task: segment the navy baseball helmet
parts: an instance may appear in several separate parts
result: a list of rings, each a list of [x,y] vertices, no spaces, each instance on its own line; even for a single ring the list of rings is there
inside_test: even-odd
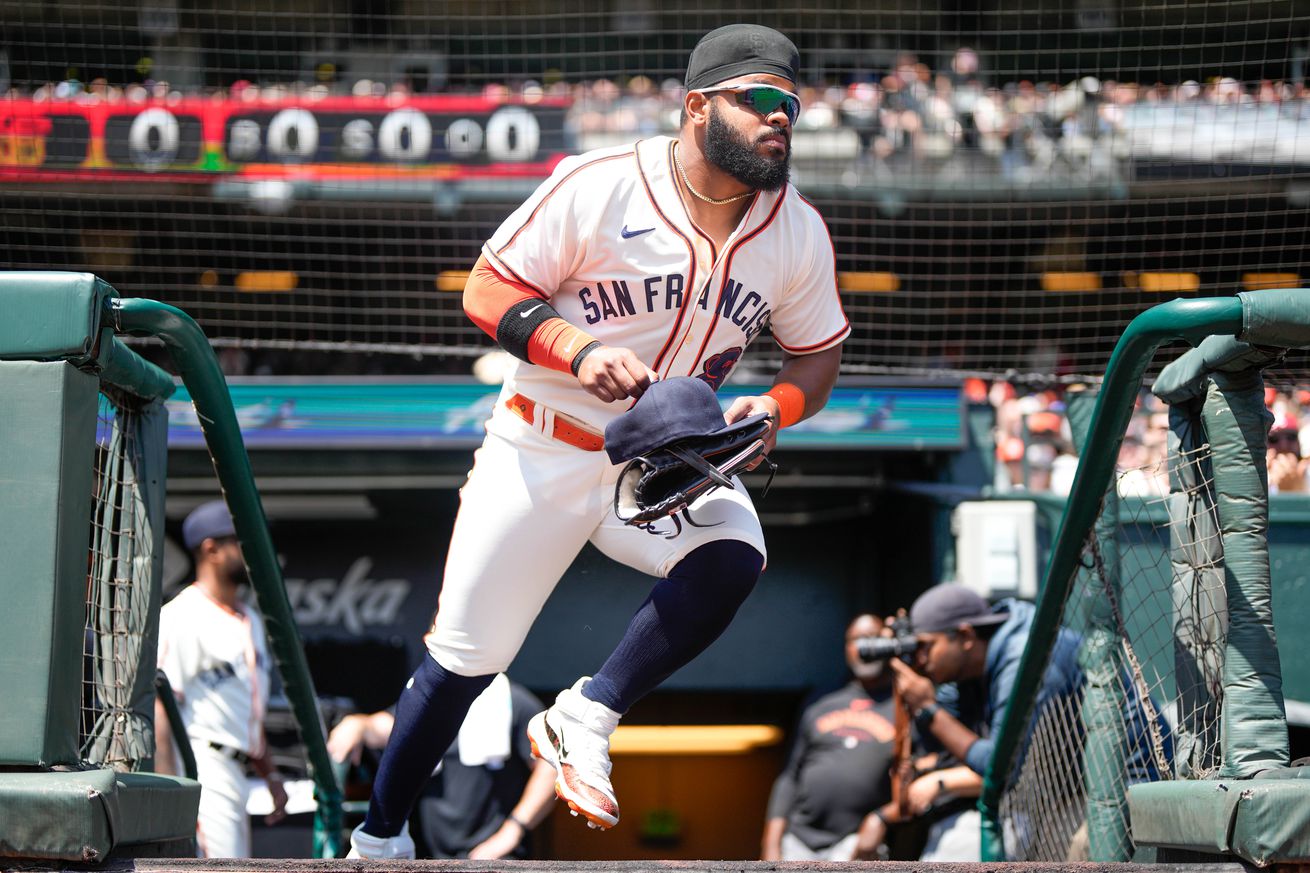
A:
[[[753,427],[768,416],[762,412],[731,424],[725,424],[724,414],[713,388],[697,377],[672,377],[652,383],[632,408],[611,421],[604,430],[605,449],[612,463],[623,463],[680,440],[699,437],[726,435]]]

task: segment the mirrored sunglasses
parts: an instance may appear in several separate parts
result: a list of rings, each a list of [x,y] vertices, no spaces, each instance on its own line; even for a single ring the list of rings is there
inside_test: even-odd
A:
[[[765,117],[781,109],[786,115],[790,124],[795,124],[801,108],[800,98],[794,93],[772,86],[747,84],[743,85],[728,86],[699,89],[703,93],[728,92],[734,94],[737,104],[752,109]]]

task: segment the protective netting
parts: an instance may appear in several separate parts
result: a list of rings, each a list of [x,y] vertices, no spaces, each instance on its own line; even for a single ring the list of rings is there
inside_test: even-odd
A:
[[[1168,459],[1158,455],[1138,466],[1120,467],[1099,519],[1085,544],[1078,574],[1063,608],[1059,637],[1048,662],[1075,663],[1083,678],[1071,692],[1041,697],[1002,798],[1001,815],[1007,858],[1014,860],[1066,861],[1131,858],[1133,847],[1125,790],[1137,782],[1176,778],[1203,779],[1217,775],[1221,762],[1220,732],[1223,656],[1227,618],[1222,547],[1215,510],[1209,444],[1182,449],[1174,438]]]
[[[102,390],[95,456],[95,479],[91,527],[83,676],[81,756],[86,762],[125,771],[135,770],[153,755],[152,709],[140,699],[141,684],[153,682],[153,669],[143,676],[143,661],[152,665],[156,639],[151,618],[153,542],[141,474],[144,458],[139,417],[142,401],[105,386]]]
[[[866,0],[799,4],[630,0],[391,2],[247,0],[238,4],[1,0],[0,50],[0,267],[96,271],[128,296],[156,296],[196,316],[235,374],[463,372],[490,343],[461,313],[457,291],[483,240],[565,154],[675,131],[685,59],[699,35],[740,19],[776,26],[801,48],[803,110],[794,133],[794,180],[830,222],[853,335],[846,348],[846,370],[861,373],[1098,374],[1124,324],[1160,299],[1304,284],[1310,243],[1310,117],[1304,81],[1310,18],[1295,0],[1052,0],[927,4]],[[755,358],[777,354],[766,340]]]

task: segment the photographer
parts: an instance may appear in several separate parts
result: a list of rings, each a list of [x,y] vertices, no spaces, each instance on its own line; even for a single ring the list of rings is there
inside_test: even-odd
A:
[[[856,616],[845,633],[845,658],[854,678],[849,684],[806,707],[786,766],[778,778],[771,793],[761,855],[763,860],[823,860],[842,861],[876,859],[885,839],[887,810],[891,797],[891,774],[895,720],[892,696],[892,674],[884,659],[868,663],[859,653],[883,633],[884,622],[871,614]]]
[[[1032,604],[1014,599],[1001,600],[994,608],[969,588],[956,584],[942,584],[928,590],[911,606],[910,618],[918,645],[913,668],[894,660],[895,684],[921,735],[931,735],[952,755],[980,776],[984,775],[1012,692],[1036,611]],[[1085,680],[1076,658],[1083,639],[1068,629],[1060,629],[1035,700],[1038,713],[1048,702],[1069,699],[1080,691]],[[1150,747],[1149,719],[1132,681],[1124,681],[1125,724],[1128,728],[1128,783],[1161,778]],[[1154,727],[1166,765],[1173,759],[1169,727],[1161,720]]]
[[[933,736],[950,754],[980,775],[984,773],[992,751],[991,735],[998,730],[1026,642],[1033,612],[1032,605],[1009,599],[1001,601],[995,609],[973,591],[959,584],[942,584],[928,590],[911,606],[910,619],[918,644],[913,668],[894,660],[895,682],[921,734]],[[953,714],[938,703],[936,686],[952,683],[960,686],[981,679],[981,700],[972,704],[964,698]],[[1077,666],[1070,650],[1067,663],[1052,663],[1068,689],[1077,685]],[[985,739],[970,724],[989,727]],[[980,709],[978,720],[959,711]]]

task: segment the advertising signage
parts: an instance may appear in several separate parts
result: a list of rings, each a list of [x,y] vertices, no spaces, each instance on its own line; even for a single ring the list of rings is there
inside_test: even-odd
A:
[[[157,177],[170,180],[204,182],[220,176],[311,179],[445,176],[450,178],[544,176],[568,153],[564,139],[565,100],[545,99],[530,103],[444,95],[406,98],[341,97],[260,101],[194,98],[152,103],[91,103],[12,100],[0,102],[0,181],[43,181]]]
[[[420,448],[466,450],[476,447],[484,437],[484,425],[497,399],[500,388],[462,380],[418,380],[363,377],[351,380],[305,380],[266,378],[232,379],[229,389],[246,448]],[[904,450],[959,449],[965,445],[962,392],[958,384],[927,383],[920,385],[867,383],[850,379],[835,388],[824,411],[780,433],[779,446],[800,449],[881,449]],[[204,433],[185,387],[181,387],[169,400],[169,446],[174,449],[204,446]],[[737,395],[761,393],[767,386],[726,385],[718,394],[725,409]]]

